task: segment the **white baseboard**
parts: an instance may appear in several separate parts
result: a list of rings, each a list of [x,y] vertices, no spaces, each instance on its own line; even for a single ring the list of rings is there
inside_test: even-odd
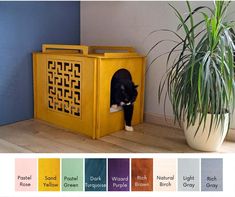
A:
[[[235,128],[230,128],[230,130],[227,135],[226,138],[227,140],[231,141],[235,141]]]
[[[169,116],[164,117],[164,115],[160,115],[151,113],[146,113],[145,111],[144,116],[144,121],[149,123],[156,124],[164,126],[171,127],[175,128],[180,129],[180,127],[178,123],[174,124],[174,118]]]
[[[174,117],[166,116],[165,118],[164,115],[160,115],[151,113],[146,113],[145,111],[144,116],[144,120],[145,122],[159,125],[175,128],[179,129],[183,129],[181,128],[180,127],[178,123],[174,124]],[[235,128],[230,128],[230,130],[226,137],[226,140],[233,141],[235,141]]]

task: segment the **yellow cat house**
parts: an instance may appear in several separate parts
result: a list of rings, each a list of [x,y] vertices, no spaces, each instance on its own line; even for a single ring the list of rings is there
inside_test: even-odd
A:
[[[42,52],[37,52],[33,53],[34,95],[34,117],[64,128],[69,129],[74,132],[82,133],[95,139],[119,130],[124,128],[124,116],[122,111],[110,112],[110,105],[111,81],[114,73],[121,69],[125,69],[130,72],[133,82],[138,85],[138,95],[134,105],[134,110],[133,114],[132,125],[140,124],[143,120],[144,94],[145,57],[137,54],[133,48],[129,47],[92,46],[70,45],[58,45],[46,44],[42,46]]]

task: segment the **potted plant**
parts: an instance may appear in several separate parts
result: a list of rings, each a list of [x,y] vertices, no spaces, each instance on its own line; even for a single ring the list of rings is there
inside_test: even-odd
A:
[[[167,71],[159,86],[159,102],[164,93],[163,89],[166,88],[166,92],[172,104],[175,121],[183,126],[187,143],[194,149],[205,151],[216,151],[222,143],[229,129],[230,118],[235,106],[235,91],[234,68],[234,58],[233,56],[235,47],[233,42],[234,34],[232,30],[232,22],[225,21],[226,12],[231,2],[219,1],[215,1],[212,9],[203,5],[192,10],[189,2],[187,2],[188,14],[185,18],[176,8],[171,5],[180,23],[176,31],[166,30],[162,30],[171,33],[180,41],[174,41],[174,45],[167,55]],[[150,51],[154,49],[157,45],[164,41],[164,39],[153,46]],[[195,23],[195,16],[202,18]],[[180,29],[183,37],[179,32]]]

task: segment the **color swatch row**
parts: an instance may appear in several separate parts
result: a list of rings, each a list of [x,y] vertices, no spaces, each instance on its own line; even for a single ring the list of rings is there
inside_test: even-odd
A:
[[[22,159],[17,158],[15,161],[15,190],[18,191],[223,191],[223,158],[208,158],[196,159],[192,158],[168,159],[161,158],[157,159],[147,158],[118,158],[102,159],[104,158],[70,159],[66,158],[62,159],[56,158],[48,158],[30,159],[26,158]]]

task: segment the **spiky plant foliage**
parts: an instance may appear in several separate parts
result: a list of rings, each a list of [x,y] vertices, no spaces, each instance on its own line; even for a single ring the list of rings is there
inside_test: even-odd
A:
[[[195,124],[196,117],[199,117],[200,127],[201,123],[205,125],[207,114],[211,113],[210,129],[208,137],[212,134],[212,123],[218,125],[224,121],[226,111],[231,115],[235,106],[235,92],[234,69],[234,34],[232,30],[233,23],[225,20],[226,12],[230,4],[228,1],[215,1],[212,9],[208,7],[202,6],[192,9],[189,2],[187,2],[188,16],[184,17],[176,8],[170,5],[174,11],[180,23],[176,31],[164,30],[173,34],[180,40],[172,47],[168,54],[167,61],[168,68],[166,74],[161,81],[159,88],[159,103],[165,86],[167,90],[166,92],[172,104],[175,120],[180,124],[183,120],[187,123],[187,127]],[[201,20],[195,23],[195,15],[201,15]],[[178,30],[184,31],[182,37],[178,32]],[[160,41],[152,47],[151,51],[162,41]],[[178,54],[176,58],[174,54]],[[194,135],[196,137],[197,130]],[[173,60],[170,65],[171,60]]]

